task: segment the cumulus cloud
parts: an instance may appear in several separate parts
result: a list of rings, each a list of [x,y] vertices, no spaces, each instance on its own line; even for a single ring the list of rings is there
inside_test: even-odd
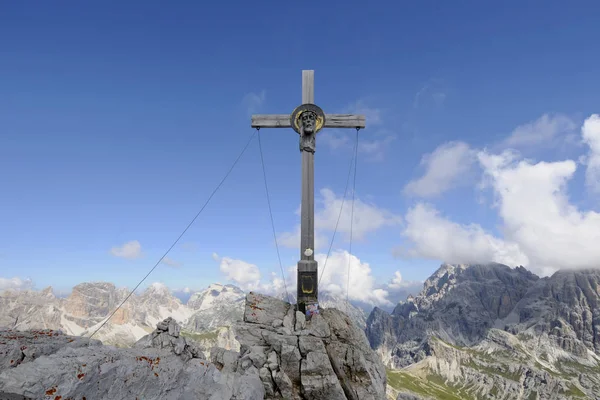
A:
[[[513,266],[520,265],[526,265],[528,261],[527,257],[521,250],[518,244],[500,239],[487,232],[478,224],[461,225],[441,216],[439,212],[429,204],[419,203],[417,205],[409,209],[405,218],[406,223],[402,234],[413,245],[408,248],[396,248],[394,252],[396,256],[409,257],[415,257],[439,260],[452,263],[485,263],[493,261]]]
[[[491,184],[497,197],[499,213],[504,225],[503,229],[505,237],[518,244],[521,251],[528,255],[530,266],[543,273],[548,273],[560,268],[598,268],[600,256],[600,214],[593,211],[582,211],[570,203],[566,190],[566,184],[574,175],[577,165],[571,160],[556,162],[541,162],[535,163],[525,160],[517,160],[510,152],[496,155],[481,152],[478,157],[486,173],[491,179]]]
[[[360,260],[357,256],[349,254],[346,250],[332,252],[325,265],[326,254],[320,253],[314,256],[319,265],[319,275],[321,279],[319,287],[320,292],[327,292],[345,298],[347,287],[351,289],[348,294],[349,301],[380,306],[390,306],[395,304],[388,299],[389,294],[386,285],[378,285],[372,274],[372,270],[369,264]],[[261,274],[257,266],[241,260],[236,260],[226,257],[221,258],[213,253],[213,258],[221,263],[221,271],[231,280],[244,290],[252,290],[282,298],[286,298],[286,288],[292,302],[295,300],[297,281],[297,265],[286,267],[285,283],[280,273],[271,272],[266,280],[261,280]],[[348,285],[348,267],[350,274],[349,286]]]
[[[524,265],[540,275],[548,275],[559,269],[599,268],[600,248],[600,213],[589,210],[582,210],[570,202],[566,187],[576,172],[577,162],[569,159],[554,162],[534,161],[522,158],[517,151],[509,149],[501,152],[476,151],[476,159],[485,174],[480,189],[491,189],[495,197],[494,206],[501,220],[501,237],[496,236],[477,224],[459,224],[441,215],[431,204],[419,203],[409,209],[405,217],[405,225],[402,233],[409,244],[395,249],[395,255],[427,258],[456,263],[474,263],[495,261],[509,265]],[[573,122],[566,117],[544,115],[535,122],[518,127],[505,142],[516,147],[533,145],[549,142],[573,130]],[[594,114],[585,120],[581,129],[582,140],[590,147],[586,159],[586,185],[591,190],[600,192],[600,115]]]
[[[295,248],[299,249],[301,237],[301,227],[299,223],[292,232],[284,232],[277,236],[278,244],[284,247],[291,248]],[[315,251],[326,249],[328,248],[330,239],[328,237],[317,231],[315,231],[314,243]]]
[[[583,140],[589,147],[589,152],[586,161],[587,166],[586,173],[586,186],[593,192],[600,193],[600,115],[594,114],[585,120],[581,130]]]
[[[393,289],[397,289],[401,287],[404,283],[400,271],[395,271],[394,275],[391,281],[388,285],[389,287]]]
[[[404,189],[405,194],[427,198],[438,196],[457,185],[465,182],[460,180],[470,171],[476,159],[475,153],[465,142],[449,142],[438,147],[431,153],[424,156],[421,161],[421,166],[425,167],[425,173],[421,178],[412,181],[407,184]]]
[[[253,290],[260,282],[261,274],[258,266],[238,259],[234,259],[227,257],[219,257],[218,253],[213,253],[212,258],[219,263],[220,271],[225,275],[227,279],[232,281],[245,290]]]
[[[33,289],[34,285],[31,279],[28,278],[24,279],[18,277],[8,278],[4,278],[0,277],[0,291],[9,290],[29,290]]]
[[[266,97],[266,91],[262,90],[261,92],[257,93],[252,92],[245,95],[242,101],[242,104],[246,109],[247,114],[250,115],[257,112],[261,108],[265,101]]]
[[[134,240],[126,243],[121,246],[118,246],[111,248],[110,252],[113,256],[128,259],[136,259],[142,257],[141,245],[138,240]]]
[[[322,290],[329,292],[335,295],[346,295],[347,289],[350,288],[348,292],[349,301],[357,301],[372,305],[390,305],[391,303],[387,298],[389,294],[387,290],[378,287],[369,264],[361,261],[358,257],[344,250],[342,251],[334,251],[330,256],[325,267],[326,254],[318,254],[315,258],[318,262],[320,266],[321,286]]]
[[[161,263],[174,268],[180,267],[182,264],[170,258],[165,256],[162,260]]]
[[[567,136],[574,133],[577,127],[576,123],[572,119],[565,115],[561,114],[545,114],[536,120],[519,126],[513,130],[511,134],[504,142],[505,146],[513,148],[519,148],[535,146],[537,147],[542,146],[548,147],[557,144],[559,140],[563,139]]]
[[[347,289],[349,286],[348,299],[352,302],[359,302],[371,305],[388,306],[393,304],[388,298],[389,292],[384,288],[380,287],[372,275],[372,270],[369,264],[360,260],[357,256],[351,255],[348,251],[340,250],[331,253],[325,265],[326,255],[321,253],[315,255],[315,259],[319,265],[319,276],[320,280],[319,291],[328,293],[345,298]],[[288,267],[288,275],[287,282],[288,290],[295,290],[297,281],[296,266]],[[348,287],[348,269],[350,278]]]
[[[325,188],[320,191],[320,198],[316,199],[315,225],[315,248],[322,249],[329,246],[329,236],[323,233],[335,231],[337,219],[341,218],[336,231],[341,234],[343,239],[349,239],[352,208],[352,197],[348,194],[342,208],[343,195],[338,197],[331,189]],[[387,226],[394,226],[400,224],[402,220],[401,216],[395,214],[389,211],[355,198],[354,203],[354,212],[352,232],[353,240],[361,240],[368,234]],[[297,225],[293,232],[287,232],[279,235],[278,240],[282,246],[293,248],[299,248],[300,242],[300,225]],[[300,209],[297,209],[296,214],[300,215]]]

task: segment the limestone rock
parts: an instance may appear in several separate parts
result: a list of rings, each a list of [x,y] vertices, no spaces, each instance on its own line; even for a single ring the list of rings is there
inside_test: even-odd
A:
[[[314,314],[311,318],[307,323],[307,329],[310,335],[315,336],[321,338],[325,338],[329,337],[331,333],[328,325],[321,314]]]
[[[278,299],[252,292],[251,292],[246,296],[246,300],[244,316],[244,321],[252,323],[256,323],[265,325],[272,326],[273,322],[278,319],[283,321],[290,307],[290,304]]]
[[[304,314],[300,311],[296,311],[296,315],[295,330],[298,331],[304,330],[306,327],[306,318]]]
[[[505,265],[492,263],[484,265],[466,265],[444,264],[425,282],[420,293],[399,304],[391,314],[375,308],[369,317],[366,331],[371,344],[389,368],[402,368],[403,379],[417,379],[420,386],[432,389],[433,383],[418,377],[435,376],[440,385],[435,386],[436,391],[446,388],[451,393],[467,390],[474,398],[537,398],[541,399],[566,398],[600,398],[600,289],[600,269],[558,271],[549,277],[540,278],[522,267],[511,268]]]
[[[193,358],[204,358],[204,354],[192,343],[188,343],[184,337],[180,336],[180,327],[175,320],[169,317],[157,324],[157,329],[150,334],[143,337],[135,343],[133,347],[141,349],[148,348],[152,348],[167,349],[176,355],[182,356],[186,361]]]
[[[198,358],[199,354],[180,336],[178,326],[168,319],[160,322],[154,332],[141,340],[136,347],[126,349],[103,345],[95,340],[68,336],[56,331],[0,331],[0,355],[14,357],[12,365],[19,360],[17,367],[11,367],[4,362],[0,365],[0,395],[4,398],[23,398],[34,399],[51,398],[127,399],[143,393],[145,399],[259,400],[264,398],[265,392],[258,369],[252,366],[240,372],[237,367],[239,354],[229,351],[214,351],[214,363]]]
[[[305,360],[302,360],[301,371],[301,380],[304,396],[308,399],[318,399],[345,400],[347,399],[339,382],[338,378],[334,372],[327,354],[315,352],[309,352]]]
[[[132,348],[119,348],[102,345],[99,341],[67,336],[58,331],[0,331],[0,397],[35,399],[48,398],[129,399],[143,393],[144,399],[185,400],[199,399],[203,400],[318,399],[385,400],[385,379],[378,379],[376,374],[383,366],[369,347],[366,339],[344,314],[335,309],[326,309],[309,321],[291,305],[274,298],[251,293],[245,306],[245,321],[240,321],[232,330],[240,344],[240,352],[214,347],[204,353],[182,334],[179,324],[172,318],[160,319],[154,331],[138,340]]]
[[[337,309],[322,309],[320,314],[313,315],[308,322],[302,313],[296,311],[293,306],[263,295],[257,300],[257,294],[248,294],[245,319],[235,327],[241,350],[241,360],[251,360],[254,367],[259,368],[259,376],[268,399],[297,399],[384,400],[386,396],[386,385],[385,368],[374,352],[370,348],[366,337],[359,327],[347,316]],[[289,334],[288,327],[294,327],[293,334]],[[279,327],[278,319],[282,320],[283,327]],[[267,316],[260,311],[270,310]]]

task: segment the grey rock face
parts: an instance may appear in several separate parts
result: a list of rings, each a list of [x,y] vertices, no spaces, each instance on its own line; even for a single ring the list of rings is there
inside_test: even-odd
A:
[[[385,400],[386,381],[384,365],[370,348],[364,334],[345,314],[335,309],[325,309],[307,321],[304,315],[295,311],[290,304],[274,298],[252,293],[247,294],[244,322],[240,323],[234,328],[241,346],[241,360],[251,360],[253,366],[257,368],[266,394],[266,399],[341,399],[364,400],[368,399]],[[283,325],[294,328],[289,335],[272,326],[279,324],[279,320],[283,321]]]
[[[379,350],[386,363],[390,362],[395,367],[405,366],[418,361],[428,354],[426,339],[429,332],[434,332],[443,339],[456,345],[469,346],[481,340],[489,329],[494,327],[499,319],[505,318],[539,278],[523,268],[510,269],[506,266],[498,264],[465,266],[445,264],[424,283],[424,287],[419,295],[398,305],[391,315],[376,307],[368,318],[366,333],[372,347]],[[399,344],[409,351],[392,351]]]
[[[425,282],[421,293],[399,304],[390,315],[376,308],[368,318],[366,333],[372,346],[388,366],[394,368],[408,367],[395,373],[401,380],[418,379],[411,371],[437,377],[453,394],[460,388],[470,388],[465,393],[474,398],[506,399],[527,398],[537,393],[538,398],[599,398],[600,388],[600,335],[600,270],[561,271],[548,278],[540,278],[521,267],[512,269],[501,264],[478,265],[451,265],[445,264]],[[430,394],[434,393],[436,386],[429,386]]]
[[[214,362],[205,361],[198,352],[179,335],[179,327],[172,318],[160,322],[153,333],[143,338],[132,349],[119,349],[109,346],[103,346],[99,341],[67,336],[55,331],[30,331],[26,332],[0,331],[0,342],[0,392],[13,397],[23,396],[27,398],[40,399],[49,396],[53,398],[127,399],[142,395],[146,399],[197,399],[224,400],[237,399],[256,400],[264,398],[264,389],[257,369],[253,367],[241,371],[237,366],[238,353],[224,351],[214,355]]]

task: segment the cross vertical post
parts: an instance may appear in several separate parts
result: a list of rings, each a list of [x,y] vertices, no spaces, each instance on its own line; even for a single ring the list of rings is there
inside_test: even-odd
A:
[[[300,249],[301,253],[301,258],[297,266],[297,301],[299,310],[305,313],[307,305],[314,304],[318,304],[318,263],[314,259],[314,152],[301,149],[302,166],[301,189],[301,245]],[[314,104],[314,70],[304,70],[302,73],[302,104]]]
[[[291,114],[252,115],[251,124],[252,128],[293,128],[300,136],[301,166],[301,218],[300,259],[297,265],[297,296],[298,310],[310,315],[318,312],[318,264],[314,257],[314,155],[316,147],[316,135],[323,127],[334,128],[365,128],[365,116],[348,114],[325,114],[321,108],[314,104],[314,70],[302,70],[302,104],[295,109]]]

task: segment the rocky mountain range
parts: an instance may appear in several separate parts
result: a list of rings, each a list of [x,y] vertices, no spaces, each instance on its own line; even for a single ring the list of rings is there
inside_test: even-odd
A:
[[[0,330],[0,400],[63,399],[100,399],[123,400],[129,399],[214,400],[318,400],[384,400],[386,393],[386,377],[384,365],[370,347],[363,331],[338,309],[320,309],[320,313],[308,318],[293,305],[281,300],[251,292],[245,297],[243,319],[232,326],[240,343],[240,352],[216,347],[204,352],[180,334],[182,329],[172,317],[159,322],[152,333],[143,337],[131,348],[120,349],[113,346],[105,346],[98,340],[67,335],[53,330]]]
[[[581,399],[600,399],[600,270],[559,271],[550,277],[541,278],[522,267],[512,268],[500,264],[470,265],[443,264],[424,284],[421,292],[399,303],[391,313],[375,307],[366,320],[363,309],[347,305],[345,301],[323,293],[320,300],[323,308],[336,308],[349,314],[354,325],[364,330],[370,344],[386,366],[389,399]],[[193,341],[204,352],[215,346],[234,351],[243,351],[232,327],[244,318],[245,292],[232,285],[213,284],[203,291],[192,294],[184,305],[163,285],[155,284],[139,295],[133,295],[106,325],[93,337],[109,344],[128,347],[152,331],[158,322],[170,316],[182,327],[181,335]],[[41,291],[6,291],[0,295],[0,325],[18,330],[35,329],[59,329],[68,334],[89,336],[127,296],[128,292],[109,283],[81,283],[65,298],[55,298],[50,287]]]
[[[522,267],[512,269],[502,264],[476,265],[454,265],[444,264],[426,281],[420,293],[397,305],[391,314],[375,307],[368,319],[366,333],[372,347],[381,357],[388,368],[388,379],[394,395],[401,399],[441,398],[450,399],[560,399],[582,398],[600,399],[600,270],[559,271],[550,277],[540,278]]]
[[[165,285],[154,283],[140,294],[133,294],[102,328],[96,332],[109,316],[125,299],[129,293],[128,289],[115,287],[113,283],[101,282],[77,284],[72,290],[71,294],[65,298],[56,297],[50,287],[40,291],[18,291],[6,290],[0,294],[0,326],[17,330],[40,329],[60,330],[69,335],[88,337],[94,333],[93,338],[100,340],[104,343],[121,347],[131,346],[142,337],[153,331],[158,322],[170,317],[182,326],[182,335],[195,340],[203,350],[216,346],[230,350],[239,350],[239,346],[231,327],[237,321],[242,320],[246,293],[234,285],[213,284],[201,291],[192,294],[184,305]],[[354,322],[363,330],[366,325],[366,316],[363,310],[353,306],[346,305],[345,300],[323,293],[321,306],[331,308],[338,308],[349,312]]]

